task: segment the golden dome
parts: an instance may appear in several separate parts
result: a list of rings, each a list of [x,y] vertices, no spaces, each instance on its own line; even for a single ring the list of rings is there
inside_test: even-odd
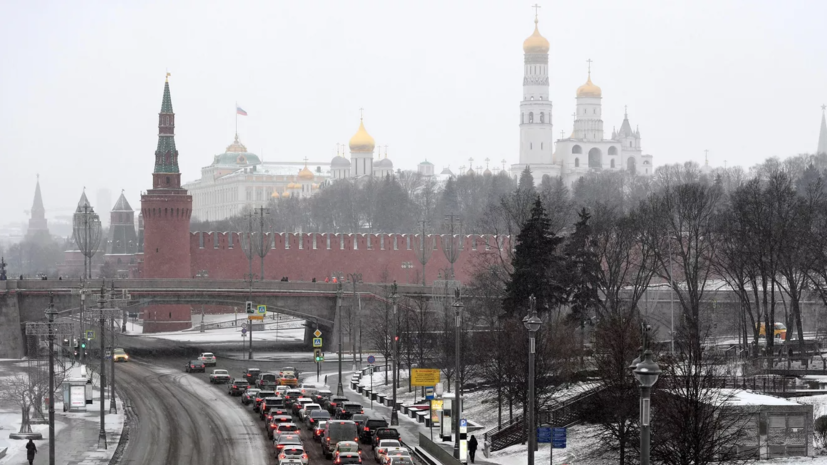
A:
[[[349,147],[352,152],[373,152],[375,145],[374,139],[367,133],[362,120],[360,120],[360,125],[356,133],[351,138],[349,142]]]
[[[525,53],[548,53],[550,48],[549,42],[539,33],[538,24],[538,19],[535,17],[535,29],[532,35],[527,38],[524,42],[523,47]]]
[[[296,188],[296,186],[298,185],[291,182],[287,184],[286,188],[287,190],[291,190]]]
[[[226,153],[246,153],[247,151],[246,147],[240,142],[237,134],[236,133],[234,142],[226,148]]]
[[[276,191],[275,191],[271,194],[271,198],[280,198],[280,194]]]
[[[601,97],[602,93],[601,88],[591,82],[590,75],[586,83],[578,88],[576,94],[577,97]]]
[[[288,198],[290,197],[290,193],[289,191],[285,191],[281,196],[281,198]]]
[[[313,172],[308,169],[306,165],[305,166],[300,172],[299,171],[298,177],[300,180],[304,180],[311,181],[315,178]]]

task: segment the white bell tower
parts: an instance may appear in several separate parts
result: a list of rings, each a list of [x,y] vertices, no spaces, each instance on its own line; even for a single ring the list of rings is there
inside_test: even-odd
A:
[[[548,165],[552,163],[553,143],[552,104],[549,100],[549,76],[548,63],[549,41],[539,34],[537,9],[540,5],[535,5],[535,29],[532,35],[524,41],[524,67],[523,98],[520,105],[520,165]]]

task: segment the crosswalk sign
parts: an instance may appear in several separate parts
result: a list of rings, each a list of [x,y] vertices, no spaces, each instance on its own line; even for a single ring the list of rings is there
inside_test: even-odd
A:
[[[322,347],[322,338],[313,338],[313,347],[315,348]]]
[[[94,339],[95,337],[95,331],[93,330],[87,330],[85,336],[86,334],[86,339]]]
[[[258,305],[257,310],[260,315],[266,314],[266,305]]]

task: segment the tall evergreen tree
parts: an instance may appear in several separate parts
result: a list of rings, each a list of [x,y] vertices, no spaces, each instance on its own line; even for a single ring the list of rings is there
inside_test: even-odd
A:
[[[503,303],[504,310],[508,315],[520,317],[527,311],[529,296],[534,295],[537,299],[537,310],[555,307],[565,300],[565,288],[562,278],[564,270],[564,263],[561,257],[555,253],[562,240],[550,230],[550,223],[539,197],[537,197],[528,220],[517,237],[517,243],[510,280],[506,285],[505,297]]]
[[[581,323],[589,318],[592,312],[599,304],[600,300],[598,292],[600,267],[598,256],[596,252],[596,242],[589,223],[591,216],[586,209],[582,208],[578,214],[579,219],[575,226],[574,232],[567,238],[564,248],[564,254],[566,261],[566,286],[569,292],[569,301],[571,305],[571,311],[570,318]]]

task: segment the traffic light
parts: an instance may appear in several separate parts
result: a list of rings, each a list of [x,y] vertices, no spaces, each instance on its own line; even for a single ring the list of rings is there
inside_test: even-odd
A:
[[[251,301],[247,301],[245,307],[247,315],[248,314],[252,314],[254,313],[253,302]]]
[[[84,349],[86,348],[86,340],[83,340],[81,344],[81,348]]]
[[[316,348],[318,349],[314,349],[314,358],[315,362],[319,362],[324,361],[324,356],[321,350],[321,349]]]

